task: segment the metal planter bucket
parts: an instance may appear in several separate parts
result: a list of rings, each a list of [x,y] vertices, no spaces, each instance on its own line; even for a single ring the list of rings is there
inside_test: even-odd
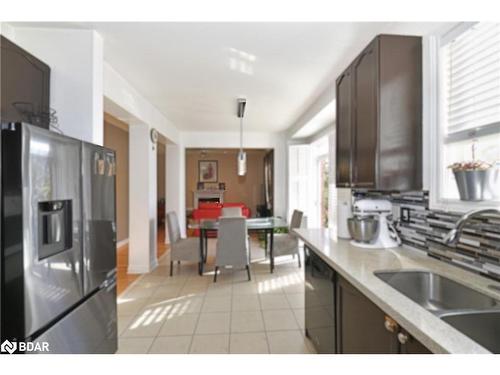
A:
[[[490,194],[488,190],[490,183],[490,170],[472,170],[470,171],[453,171],[455,177],[461,200],[468,201],[481,201],[489,198]]]

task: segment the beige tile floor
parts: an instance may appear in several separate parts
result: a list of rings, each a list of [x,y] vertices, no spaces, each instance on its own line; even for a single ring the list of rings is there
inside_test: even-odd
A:
[[[203,276],[198,276],[196,264],[183,264],[175,268],[173,277],[168,276],[169,253],[162,257],[159,265],[154,271],[139,278],[118,297],[119,353],[150,353],[154,354],[181,353],[267,353],[276,354],[280,353],[297,354],[315,352],[310,342],[304,335],[304,292],[303,269],[298,269],[296,260],[291,257],[278,258],[274,274],[270,274],[268,261],[264,259],[264,253],[255,240],[252,245],[252,281],[247,281],[246,270],[225,270],[219,275],[217,283],[213,283],[213,258],[216,240],[209,239],[209,260]]]

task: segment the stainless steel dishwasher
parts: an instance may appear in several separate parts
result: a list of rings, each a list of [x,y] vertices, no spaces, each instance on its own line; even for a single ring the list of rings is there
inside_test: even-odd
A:
[[[335,304],[335,272],[318,256],[305,245],[305,324],[306,334],[313,343],[318,353],[331,354],[336,353]]]

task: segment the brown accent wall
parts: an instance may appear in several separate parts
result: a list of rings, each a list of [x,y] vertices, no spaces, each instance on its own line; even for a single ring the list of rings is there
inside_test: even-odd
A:
[[[157,196],[158,200],[166,198],[165,191],[165,183],[166,185],[165,174],[166,169],[165,162],[165,156],[166,148],[163,143],[158,143],[157,146]]]
[[[250,208],[253,216],[255,216],[257,205],[264,204],[264,158],[268,150],[246,150],[247,154],[247,175],[241,177],[237,175],[237,149],[226,149],[228,150],[217,149],[207,150],[204,158],[199,150],[190,149],[186,151],[186,208],[193,208],[193,192],[195,191],[198,180],[198,160],[218,160],[218,180],[226,184],[226,190],[224,198],[225,202],[243,202]]]
[[[124,123],[106,114],[105,113],[104,132],[104,146],[109,148],[115,150],[117,167],[116,178],[116,204],[117,226],[117,242],[128,239],[129,229],[129,135],[126,130],[128,125]]]

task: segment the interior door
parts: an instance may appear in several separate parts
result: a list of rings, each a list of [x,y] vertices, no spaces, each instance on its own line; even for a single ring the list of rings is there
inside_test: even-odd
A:
[[[348,68],[338,79],[336,83],[336,96],[337,100],[336,109],[337,110],[336,121],[336,187],[348,187],[351,183],[351,156],[352,140],[351,136],[352,132],[352,75],[351,68]]]
[[[88,143],[82,143],[82,175],[84,244],[83,248],[84,260],[84,290],[85,296],[98,288],[110,276],[116,272],[116,225],[115,202],[115,184],[116,162],[115,155],[113,151]]]
[[[354,63],[353,71],[354,79],[354,104],[355,102],[354,114],[353,182],[353,186],[358,187],[375,187],[376,172],[377,130],[377,89],[378,85],[377,80],[377,50],[376,46],[377,40],[374,40],[363,52]]]

